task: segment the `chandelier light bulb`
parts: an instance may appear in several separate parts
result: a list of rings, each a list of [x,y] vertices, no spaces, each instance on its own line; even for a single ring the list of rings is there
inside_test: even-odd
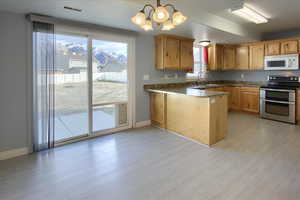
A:
[[[161,6],[160,6],[156,8],[154,13],[153,14],[153,20],[158,23],[163,23],[167,21],[169,19],[170,15],[168,11],[165,7]]]
[[[186,18],[181,12],[177,11],[173,14],[172,19],[173,17],[173,24],[177,26],[178,25],[182,24],[183,23],[187,20],[187,16]]]
[[[167,21],[163,23],[162,31],[163,30],[164,30],[168,31],[174,28],[175,27],[171,20],[167,20]]]
[[[152,23],[150,19],[147,19],[145,23],[142,27],[145,31],[148,31],[153,30]]]
[[[140,26],[141,26],[145,25],[146,21],[146,18],[145,13],[141,12],[138,12],[135,16],[131,18],[132,22],[137,25]]]

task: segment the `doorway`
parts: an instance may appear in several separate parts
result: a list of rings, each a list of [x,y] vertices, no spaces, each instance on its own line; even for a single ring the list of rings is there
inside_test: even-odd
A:
[[[96,35],[75,34],[67,32],[57,32],[55,36],[56,40],[55,67],[54,80],[55,106],[55,121],[54,125],[55,135],[55,144],[67,143],[72,141],[132,128],[133,122],[133,91],[134,43],[133,39],[130,39],[116,36]]]

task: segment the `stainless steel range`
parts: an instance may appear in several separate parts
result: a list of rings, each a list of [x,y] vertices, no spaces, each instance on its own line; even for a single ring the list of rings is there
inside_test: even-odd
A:
[[[260,116],[263,118],[286,122],[296,124],[296,91],[300,85],[299,81],[299,77],[293,76],[268,76],[268,85],[260,88]]]

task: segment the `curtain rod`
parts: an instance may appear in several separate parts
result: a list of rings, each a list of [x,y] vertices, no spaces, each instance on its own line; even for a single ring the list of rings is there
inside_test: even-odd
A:
[[[132,36],[137,36],[139,32],[124,29],[111,27],[107,26],[100,25],[96,24],[88,23],[77,21],[59,18],[39,14],[35,14],[31,13],[29,14],[27,14],[26,17],[29,21],[34,22],[39,22],[48,23],[56,25],[63,25],[76,27],[80,28],[84,28],[88,30],[102,31],[107,32],[123,35]]]

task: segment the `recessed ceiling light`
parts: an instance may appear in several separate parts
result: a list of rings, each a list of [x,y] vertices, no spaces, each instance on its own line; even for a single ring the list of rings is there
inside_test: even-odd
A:
[[[64,9],[78,12],[82,12],[82,9],[73,8],[73,7],[64,6]]]
[[[268,19],[262,15],[262,14],[255,10],[251,8],[250,8],[244,4],[241,8],[233,9],[230,10],[231,13],[243,18],[249,21],[253,22],[257,24],[266,23],[268,22]]]

